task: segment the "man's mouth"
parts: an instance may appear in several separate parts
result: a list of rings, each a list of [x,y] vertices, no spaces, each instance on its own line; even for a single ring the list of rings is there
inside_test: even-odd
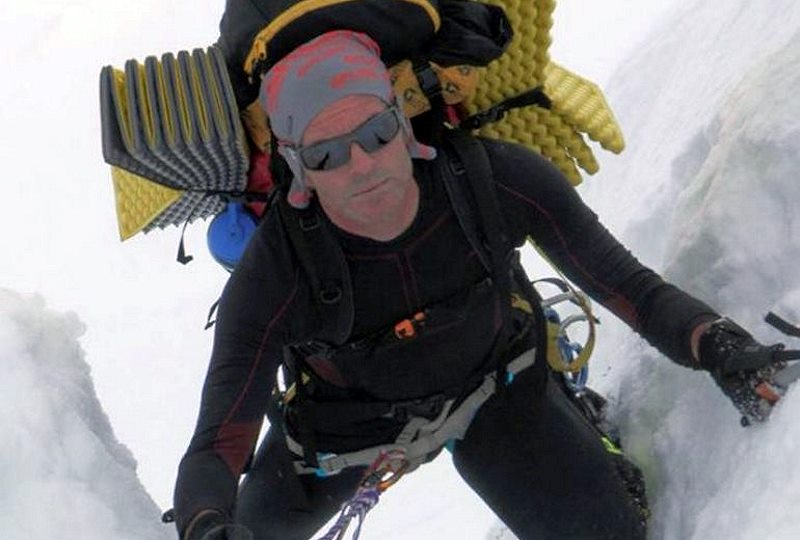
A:
[[[389,179],[384,179],[368,187],[358,191],[354,194],[354,198],[355,197],[367,194],[378,189],[387,183]]]

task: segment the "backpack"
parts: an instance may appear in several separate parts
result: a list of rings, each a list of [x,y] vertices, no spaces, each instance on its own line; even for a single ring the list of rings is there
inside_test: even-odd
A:
[[[261,75],[296,46],[327,31],[344,28],[369,34],[380,45],[384,62],[390,68],[395,89],[407,116],[412,119],[436,107],[430,101],[443,102],[455,109],[447,120],[485,136],[524,144],[551,159],[575,186],[582,181],[578,167],[593,175],[599,167],[581,133],[617,154],[624,148],[623,136],[599,88],[551,61],[548,53],[555,0],[438,0],[368,0],[319,3],[295,0],[248,2],[230,0],[220,27],[222,35],[218,43],[223,51],[236,92],[238,106],[243,110],[253,139],[265,145],[268,138],[263,112],[255,102]]]
[[[106,65],[101,74],[101,109],[104,158],[111,164],[121,238],[126,239],[139,232],[188,223],[197,218],[213,216],[208,235],[210,252],[225,268],[232,269],[256,223],[279,193],[276,180],[289,176],[282,159],[273,159],[267,119],[255,99],[260,74],[297,46],[328,31],[341,28],[364,31],[379,41],[385,63],[390,66],[396,93],[419,138],[439,142],[447,125],[525,144],[550,158],[574,184],[580,181],[577,165],[593,173],[597,164],[580,131],[617,153],[625,146],[618,128],[598,88],[549,61],[548,48],[554,1],[478,0],[228,0],[218,43],[212,47],[147,58],[143,65],[129,59],[123,72]],[[327,301],[347,293],[347,286],[331,291],[324,286],[331,281],[347,282],[339,264],[321,265],[306,257],[302,264],[312,276],[314,267],[334,269],[331,276],[311,279],[323,313],[335,313],[337,302]],[[323,331],[332,342],[338,342],[349,326],[343,323],[341,328]],[[562,370],[567,367],[553,354],[548,363]],[[558,338],[558,324],[548,329],[550,343]],[[339,258],[335,248],[328,248],[325,261]],[[177,260],[188,262],[181,239]],[[330,319],[347,321],[347,313]]]
[[[223,232],[213,237],[234,239],[233,254],[242,250],[247,241],[237,240],[239,228],[250,228],[244,208],[258,219],[279,174],[271,175],[281,160],[272,160],[268,122],[256,99],[260,74],[299,44],[328,31],[343,28],[366,32],[378,41],[395,84],[396,93],[421,142],[435,141],[443,125],[459,126],[482,135],[521,143],[551,159],[574,185],[581,181],[579,167],[592,175],[599,168],[583,134],[617,154],[625,147],[621,132],[598,87],[550,61],[548,52],[554,0],[228,0],[220,26],[221,36],[214,47],[148,57],[143,64],[129,59],[123,71],[107,65],[101,72],[100,85],[103,154],[112,171],[120,238],[125,240],[136,234],[222,214],[229,204],[240,205],[216,222]],[[179,260],[188,261],[180,245]]]

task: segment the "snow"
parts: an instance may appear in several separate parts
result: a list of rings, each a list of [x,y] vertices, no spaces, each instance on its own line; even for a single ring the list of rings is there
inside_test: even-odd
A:
[[[74,313],[61,314],[46,308],[42,297],[25,297],[5,289],[0,289],[0,358],[4,367],[0,416],[3,434],[0,444],[0,528],[5,539],[52,538],[143,540],[170,537],[157,521],[159,510],[136,476],[136,463],[129,450],[118,442],[96,396],[87,363],[78,341],[86,328]]]
[[[118,243],[108,171],[100,154],[96,80],[103,65],[212,43],[224,1],[198,11],[196,2],[9,1],[0,14],[0,72],[16,76],[0,88],[0,157],[3,163],[2,235],[0,269],[0,423],[0,537],[10,540],[175,538],[172,529],[158,523],[159,510],[169,508],[176,467],[193,428],[212,336],[202,330],[206,313],[227,276],[206,253],[202,223],[187,228],[186,244],[195,261],[185,268],[174,262],[179,232],[174,229]],[[765,343],[782,339],[761,321],[769,309],[800,322],[800,220],[796,211],[800,197],[800,97],[800,4],[787,0],[674,1],[585,3],[559,0],[552,57],[563,65],[602,83],[629,143],[621,157],[598,152],[602,169],[580,191],[605,222],[641,260],[744,325]],[[743,429],[734,410],[707,376],[673,365],[603,312],[591,384],[611,397],[628,453],[645,469],[653,515],[652,539],[794,539],[800,535],[800,471],[791,460],[800,451],[800,391],[790,390],[767,424]],[[394,486],[367,519],[362,538],[512,539],[481,501],[463,485],[445,456]],[[550,272],[528,251],[524,262],[535,273]]]
[[[642,119],[641,132],[675,133],[663,146],[676,149],[651,169],[656,182],[664,178],[662,186],[646,186],[643,163],[633,167],[619,188],[624,193],[664,193],[653,197],[653,213],[636,215],[623,226],[621,237],[633,246],[649,244],[649,254],[670,280],[693,292],[746,326],[765,342],[781,339],[760,320],[771,309],[798,320],[800,277],[794,267],[800,256],[800,225],[796,213],[800,192],[795,176],[800,163],[800,101],[796,96],[800,75],[800,11],[790,3],[771,2],[770,6],[749,2],[723,13],[719,5],[693,10],[705,24],[676,38],[694,43],[690,53],[671,50],[675,63],[684,63],[683,78],[699,82],[694,90],[715,107],[677,111],[673,116],[648,113],[646,107],[626,109],[628,115]],[[665,538],[797,538],[800,526],[793,502],[800,499],[797,468],[788,459],[800,446],[797,427],[789,418],[799,413],[800,398],[795,388],[786,398],[768,425],[743,431],[710,381],[665,365],[661,368],[644,367],[648,353],[622,377],[627,385],[665,385],[666,400],[652,422],[634,403],[621,404],[621,414],[631,425],[628,437],[639,442],[653,466],[655,517],[652,535]],[[714,59],[714,72],[703,77],[699,59]],[[759,41],[759,48],[742,46],[743,35]],[[720,66],[736,67],[723,79],[716,70]],[[664,24],[664,33],[674,33],[677,25]],[[718,48],[731,54],[720,63]],[[602,201],[595,205],[602,214]]]

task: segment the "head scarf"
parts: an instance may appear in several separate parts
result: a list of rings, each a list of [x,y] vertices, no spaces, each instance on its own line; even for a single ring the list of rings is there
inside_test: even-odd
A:
[[[329,105],[347,96],[358,94],[376,96],[388,105],[394,103],[395,97],[387,68],[380,59],[380,47],[366,34],[343,30],[337,30],[322,35],[300,46],[278,62],[266,73],[262,81],[260,95],[261,103],[269,118],[272,131],[281,145],[300,145],[306,128],[317,114]],[[293,206],[303,208],[308,205],[310,193],[305,183],[302,167],[291,159],[293,178],[288,199]],[[408,135],[411,158],[432,159],[436,156],[435,150],[416,141],[409,122],[406,118],[402,126]]]

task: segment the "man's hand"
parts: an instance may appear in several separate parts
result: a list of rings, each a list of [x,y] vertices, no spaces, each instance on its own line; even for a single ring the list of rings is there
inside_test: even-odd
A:
[[[702,367],[708,371],[723,391],[743,415],[742,424],[747,425],[753,422],[762,422],[767,419],[773,406],[780,398],[782,389],[775,386],[775,375],[787,365],[785,361],[777,359],[776,354],[785,347],[781,344],[766,346],[760,344],[745,330],[729,319],[723,318],[712,322],[700,335],[697,347],[698,360]]]
[[[244,526],[232,523],[224,515],[217,511],[213,510],[206,510],[201,512],[191,521],[184,534],[184,540],[254,540],[252,533]]]

